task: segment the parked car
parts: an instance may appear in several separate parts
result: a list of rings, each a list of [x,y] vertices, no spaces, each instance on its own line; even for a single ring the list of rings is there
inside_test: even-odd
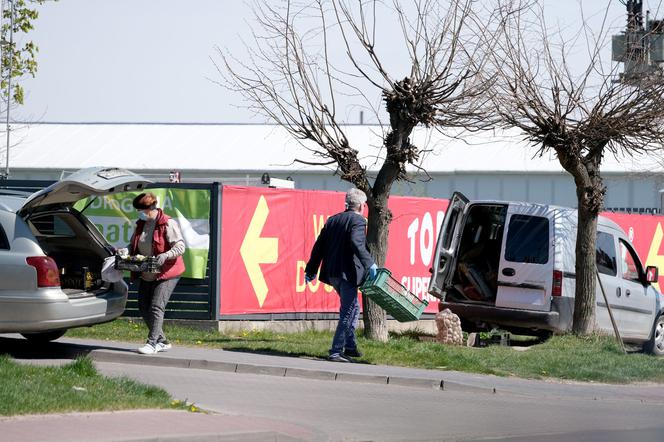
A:
[[[81,170],[27,197],[8,194],[0,194],[0,333],[20,333],[32,341],[49,341],[59,338],[70,328],[97,324],[113,320],[123,313],[127,298],[128,288],[124,281],[110,283],[102,281],[100,273],[104,259],[113,255],[114,251],[97,229],[84,215],[73,207],[76,202],[87,197],[101,197],[108,194],[142,189],[148,180],[125,169],[96,167]]]
[[[441,228],[434,257],[429,293],[442,299],[439,305],[441,310],[448,308],[462,319],[462,328],[473,331],[497,327],[518,333],[539,334],[561,333],[571,330],[574,308],[577,213],[574,209],[520,202],[470,201],[457,191],[452,197]],[[645,268],[624,231],[613,221],[601,216],[598,220],[597,265],[599,280],[596,296],[596,325],[603,332],[614,334],[607,306],[602,293],[603,288],[621,336],[625,342],[641,345],[647,350],[657,355],[664,355],[664,297],[650,284],[658,280],[658,269],[652,266]]]

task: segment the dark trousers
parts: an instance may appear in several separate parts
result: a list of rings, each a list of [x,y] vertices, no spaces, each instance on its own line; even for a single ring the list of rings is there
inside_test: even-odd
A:
[[[350,351],[357,349],[355,335],[355,331],[359,320],[360,308],[358,298],[358,287],[343,279],[339,278],[331,278],[331,284],[340,296],[340,304],[339,319],[329,354],[332,356],[342,354],[346,350]]]

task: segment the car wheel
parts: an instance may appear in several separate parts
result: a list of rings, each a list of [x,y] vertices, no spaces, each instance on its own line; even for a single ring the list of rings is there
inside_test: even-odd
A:
[[[553,332],[546,330],[539,330],[535,334],[539,342],[539,343],[543,343],[547,341],[553,336]]]
[[[66,332],[66,330],[56,330],[54,331],[43,332],[31,333],[21,333],[23,337],[24,337],[29,341],[33,343],[46,343],[57,339],[63,336]]]
[[[650,353],[657,356],[664,356],[664,315],[660,315],[655,322],[655,323],[651,340],[647,344],[645,349]]]
[[[487,329],[488,328],[479,326],[478,324],[472,321],[467,320],[464,318],[460,318],[460,324],[463,331],[470,333],[474,333],[478,332],[487,331]]]

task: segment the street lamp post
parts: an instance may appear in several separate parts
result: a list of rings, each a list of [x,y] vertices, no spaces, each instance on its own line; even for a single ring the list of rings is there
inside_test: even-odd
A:
[[[13,28],[15,9],[13,0],[7,0],[9,4],[10,19],[9,28],[9,44],[8,79],[6,119],[6,159],[4,176],[7,180],[9,177],[9,163],[10,141],[10,133],[11,129],[10,122],[11,95],[12,87],[13,50]]]

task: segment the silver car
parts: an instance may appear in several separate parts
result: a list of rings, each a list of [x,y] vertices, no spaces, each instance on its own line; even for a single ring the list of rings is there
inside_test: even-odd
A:
[[[101,281],[101,269],[105,258],[113,255],[114,251],[97,229],[84,215],[73,207],[76,202],[87,197],[100,197],[109,194],[142,189],[150,181],[125,169],[96,167],[81,170],[26,198],[14,195],[0,195],[0,333],[20,333],[30,340],[38,342],[50,341],[59,338],[70,328],[97,324],[113,320],[123,313],[127,298],[128,288],[124,281],[113,283]]]

